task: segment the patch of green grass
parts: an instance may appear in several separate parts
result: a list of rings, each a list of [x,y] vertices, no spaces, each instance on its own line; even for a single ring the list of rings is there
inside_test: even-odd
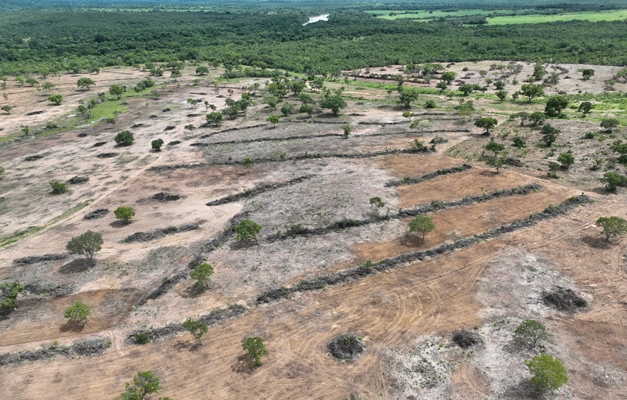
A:
[[[540,15],[536,14],[524,15],[491,17],[487,18],[488,24],[493,25],[518,24],[545,23],[562,21],[585,20],[592,22],[607,21],[614,21],[627,19],[627,10],[623,9],[621,10],[611,10],[595,12],[593,11],[584,12],[562,13],[554,15]]]

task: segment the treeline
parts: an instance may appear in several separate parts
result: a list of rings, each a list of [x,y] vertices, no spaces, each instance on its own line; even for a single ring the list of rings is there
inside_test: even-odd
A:
[[[453,62],[487,60],[544,61],[614,65],[627,65],[627,25],[624,21],[594,23],[583,21],[499,26],[483,25],[475,27],[466,27],[448,22],[419,23],[403,20],[386,21],[362,12],[347,10],[331,14],[329,21],[302,26],[309,16],[303,12],[286,12],[277,14],[213,12],[106,12],[84,11],[61,12],[47,11],[16,11],[0,13],[0,75],[86,70],[115,65],[142,65],[146,63],[191,60],[216,64],[249,65],[261,68],[278,68],[298,72],[319,73],[403,63]]]

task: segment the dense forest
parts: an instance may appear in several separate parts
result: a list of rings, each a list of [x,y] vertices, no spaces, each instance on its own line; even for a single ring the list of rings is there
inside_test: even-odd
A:
[[[62,71],[118,65],[136,65],[177,60],[250,65],[262,68],[280,68],[292,71],[318,73],[402,63],[450,62],[488,59],[492,60],[545,61],[600,64],[627,65],[627,25],[626,21],[594,22],[579,21],[539,24],[469,26],[442,19],[426,23],[403,20],[382,20],[360,10],[348,8],[333,11],[328,22],[320,22],[304,26],[310,13],[300,9],[278,11],[255,7],[233,11],[228,6],[214,11],[192,12],[172,12],[150,11],[143,12],[79,10],[16,10],[0,13],[0,74],[5,75]]]

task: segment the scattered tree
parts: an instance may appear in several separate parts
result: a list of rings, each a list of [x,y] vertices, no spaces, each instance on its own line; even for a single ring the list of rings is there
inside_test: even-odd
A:
[[[258,367],[262,365],[261,361],[261,357],[269,354],[261,337],[250,337],[245,340],[242,345],[244,350],[248,353],[246,355],[253,363],[253,367]]]
[[[187,103],[191,105],[189,106],[193,109],[195,109],[196,108],[199,101],[199,100],[191,98],[188,98],[187,101]]]
[[[489,117],[485,117],[477,120],[474,125],[480,128],[485,129],[485,134],[488,135],[490,134],[490,130],[495,127],[498,123],[498,121],[494,118]]]
[[[612,236],[618,236],[622,235],[627,232],[627,220],[616,216],[612,216],[610,217],[601,217],[596,221],[595,225],[603,228],[603,232],[606,236],[606,240],[609,241]]]
[[[627,186],[627,177],[622,175],[615,172],[606,172],[600,180],[606,184],[605,190],[612,192],[616,191],[619,186],[622,187]]]
[[[455,80],[456,76],[455,72],[447,71],[449,72],[443,72],[441,75],[441,80],[449,84],[453,81]]]
[[[276,125],[280,120],[280,116],[276,115],[272,115],[268,117],[267,117],[266,121],[272,123],[275,128],[276,126]]]
[[[293,114],[295,109],[294,110],[294,105],[288,102],[286,102],[281,108],[280,110],[283,115],[286,116]]]
[[[165,142],[161,139],[159,138],[155,140],[154,139],[151,143],[151,146],[153,150],[158,152],[161,151],[161,148],[164,143]]]
[[[514,333],[514,339],[519,343],[535,349],[539,345],[541,346],[543,342],[550,340],[553,335],[548,332],[544,324],[536,320],[526,320],[519,324]]]
[[[539,84],[525,84],[521,86],[521,91],[520,93],[528,98],[528,102],[531,103],[532,99],[537,97],[541,97],[545,96],[543,86]]]
[[[216,125],[216,126],[220,126],[223,118],[222,113],[215,111],[212,112],[206,115],[206,120],[207,118],[208,123],[212,123]]]
[[[0,286],[0,293],[4,296],[4,300],[0,301],[0,315],[4,316],[7,315],[15,310],[18,295],[24,291],[24,286],[17,282],[12,282],[4,281]]]
[[[549,117],[553,117],[561,115],[563,110],[567,107],[569,102],[567,97],[563,96],[552,96],[547,99],[547,102],[545,108],[545,112]]]
[[[60,105],[63,101],[63,96],[59,94],[53,94],[55,95],[51,95],[48,97],[48,101],[49,101],[56,104],[56,105]]]
[[[303,104],[300,108],[300,112],[306,113],[310,116],[308,117],[312,117],[314,109],[312,105],[307,104]]]
[[[526,147],[526,143],[524,139],[520,136],[518,136],[518,135],[514,137],[513,142],[513,146],[520,148],[524,148]]]
[[[125,385],[125,392],[118,398],[115,400],[144,400],[148,394],[157,393],[162,389],[159,378],[150,371],[139,371],[133,379],[133,384],[127,383]],[[165,398],[160,400],[166,400]]]
[[[96,85],[94,81],[92,79],[85,77],[81,77],[83,78],[79,78],[77,82],[77,86],[80,88],[86,88],[88,91],[90,87],[90,86],[94,86]]]
[[[241,241],[251,239],[251,238],[257,241],[256,235],[262,230],[262,226],[250,220],[247,219],[242,221],[239,225],[234,228],[235,232],[237,233],[236,240]]]
[[[50,184],[52,190],[52,194],[56,195],[65,193],[68,191],[67,186],[65,183],[56,181],[50,182]]]
[[[347,139],[352,131],[352,129],[350,125],[346,124],[347,125],[342,125],[341,128],[343,129],[344,137]]]
[[[71,254],[78,254],[86,256],[91,260],[93,260],[94,254],[100,251],[102,247],[103,242],[102,235],[98,233],[89,230],[84,233],[76,237],[74,237],[67,243],[66,248]]]
[[[531,121],[533,126],[541,125],[545,123],[546,118],[545,114],[539,111],[537,111],[530,114],[529,114],[527,118]]]
[[[496,90],[500,91],[504,89],[506,85],[505,82],[501,81],[496,81],[494,84]]]
[[[561,164],[561,168],[567,170],[575,163],[575,159],[571,151],[566,152],[562,153],[558,156],[557,161]]]
[[[584,82],[585,81],[589,80],[595,74],[595,70],[593,69],[581,69],[580,71],[582,74]]]
[[[204,263],[195,267],[190,276],[191,278],[196,280],[194,287],[198,290],[203,290],[209,287],[210,278],[214,271],[213,267],[209,263]]]
[[[612,144],[611,149],[614,153],[618,153],[620,154],[619,159],[619,161],[623,162],[627,161],[627,143],[623,143],[621,139],[617,140]]]
[[[436,108],[436,104],[434,100],[427,100],[425,103],[424,107],[427,109],[431,109]]]
[[[25,83],[29,84],[32,87],[39,86],[39,81],[33,78],[30,78],[26,79]]]
[[[475,91],[475,85],[471,84],[464,84],[457,89],[462,92],[464,96],[468,96],[474,89]]]
[[[114,137],[114,140],[118,146],[128,146],[133,144],[134,142],[134,137],[133,133],[127,130],[120,132]]]
[[[495,156],[505,149],[505,147],[503,144],[495,142],[493,138],[489,143],[484,146],[484,149],[490,151],[494,152]]]
[[[530,360],[525,360],[525,364],[533,376],[531,381],[536,387],[540,391],[555,390],[568,382],[567,373],[562,361],[558,358],[554,357],[544,353],[534,357]]]
[[[209,69],[206,67],[204,66],[200,66],[196,68],[196,74],[202,76],[206,75],[209,73]]]
[[[118,101],[120,99],[124,92],[125,91],[123,86],[115,84],[114,84],[109,87],[109,94],[110,94],[117,97]]]
[[[590,102],[586,101],[579,104],[578,111],[583,113],[585,117],[592,109],[594,105]]]
[[[324,109],[331,109],[333,114],[337,115],[339,111],[347,106],[347,104],[343,98],[339,95],[335,95],[331,96],[326,96],[320,103],[320,107]]]
[[[23,135],[28,135],[30,131],[30,129],[28,125],[23,125],[19,127],[21,128],[21,131],[25,134]]]
[[[560,132],[561,131],[549,124],[545,124],[542,128],[541,132],[543,135],[541,141],[548,147],[549,147],[556,141],[557,137],[557,136]]]
[[[496,96],[502,101],[503,101],[507,98],[508,92],[504,90],[500,90],[496,92]]]
[[[600,124],[600,126],[606,130],[606,131],[611,133],[613,129],[619,125],[619,123],[618,119],[614,118],[603,118]]]
[[[534,66],[534,71],[532,75],[533,79],[536,81],[541,80],[547,73],[543,65],[539,63]]]
[[[78,300],[75,304],[67,308],[64,313],[64,318],[68,319],[68,324],[77,324],[82,328],[84,326],[90,314],[93,307],[86,305],[82,301]]]
[[[423,215],[417,215],[409,224],[410,232],[418,232],[422,234],[422,240],[424,241],[426,233],[432,232],[435,228],[435,225],[430,217]]]
[[[136,214],[135,210],[132,207],[128,206],[119,206],[114,212],[116,218],[125,222],[125,223],[129,223]]]
[[[201,345],[205,345],[202,341],[202,337],[208,330],[208,326],[199,319],[196,320],[191,318],[187,318],[183,323],[183,327],[187,330],[198,340]]]

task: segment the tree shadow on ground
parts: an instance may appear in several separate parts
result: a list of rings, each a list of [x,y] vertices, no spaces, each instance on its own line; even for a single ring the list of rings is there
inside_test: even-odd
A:
[[[88,258],[81,258],[79,259],[75,259],[59,268],[59,273],[64,274],[68,274],[82,272],[90,269],[96,265],[95,260]]]
[[[69,321],[62,325],[59,329],[60,332],[80,332],[84,329],[85,325],[78,322],[73,321]]]
[[[252,239],[247,240],[233,241],[229,246],[231,250],[241,250],[250,248],[259,244],[258,242]]]
[[[110,223],[109,225],[113,228],[121,228],[126,226],[130,224],[130,222],[126,222],[121,220],[117,220],[115,221]]]
[[[241,374],[245,374],[249,375],[253,373],[255,369],[253,361],[244,354],[242,354],[237,358],[235,363],[231,367],[232,371]]]
[[[481,170],[479,173],[479,175],[487,177],[494,177],[498,175],[498,174],[496,171],[492,170]]]
[[[528,380],[523,380],[518,383],[508,388],[503,394],[503,398],[508,399],[543,399],[547,398],[543,392],[538,391],[535,385]]]
[[[207,287],[199,288],[194,284],[189,286],[181,293],[181,297],[186,298],[196,298],[200,296],[210,289],[211,289],[211,287]]]
[[[607,241],[603,238],[598,236],[586,236],[581,239],[584,243],[585,243],[591,247],[599,249],[607,249],[611,247],[612,246],[612,242]]]

